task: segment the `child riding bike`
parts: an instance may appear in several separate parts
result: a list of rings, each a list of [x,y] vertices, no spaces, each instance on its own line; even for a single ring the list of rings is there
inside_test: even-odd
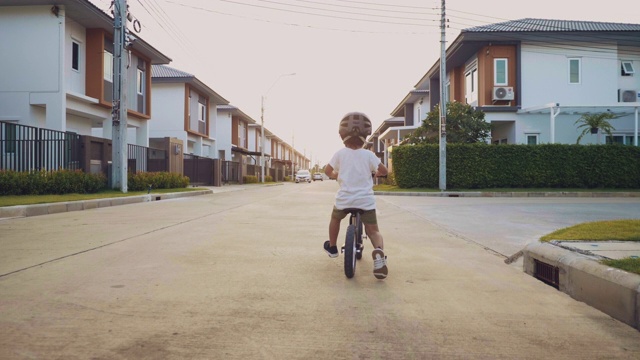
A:
[[[329,240],[324,242],[324,248],[331,258],[338,257],[337,238],[339,233],[341,220],[348,216],[344,209],[357,208],[364,210],[361,217],[366,233],[374,248],[372,255],[374,262],[373,275],[379,279],[385,279],[388,273],[387,258],[384,253],[383,238],[378,227],[376,213],[376,204],[373,189],[372,172],[377,176],[387,176],[387,169],[373,152],[362,148],[367,138],[371,133],[371,121],[364,113],[352,112],[345,115],[339,124],[339,132],[345,147],[335,153],[325,168],[325,174],[331,178],[336,178],[341,189],[337,192],[329,226]]]

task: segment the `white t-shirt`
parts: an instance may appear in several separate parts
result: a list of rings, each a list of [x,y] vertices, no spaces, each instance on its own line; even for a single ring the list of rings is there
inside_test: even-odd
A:
[[[335,206],[337,209],[358,208],[365,210],[371,210],[376,208],[373,185],[372,173],[376,172],[380,163],[380,159],[371,151],[363,149],[356,150],[345,147],[334,154],[329,164],[338,174],[337,180],[340,186],[340,190],[336,194]]]

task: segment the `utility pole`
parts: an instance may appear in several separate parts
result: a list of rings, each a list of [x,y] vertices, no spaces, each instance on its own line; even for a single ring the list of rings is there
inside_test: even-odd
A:
[[[445,104],[446,96],[446,28],[445,5],[445,0],[441,0],[441,45],[440,68],[440,92],[439,119],[440,127],[439,150],[439,187],[441,191],[446,190],[446,102]]]
[[[120,189],[123,193],[127,193],[127,105],[126,96],[127,92],[126,81],[127,57],[125,56],[126,36],[127,8],[126,0],[115,0],[113,12],[114,16],[114,43],[113,66],[113,89],[112,126],[112,162],[111,185],[112,189]]]

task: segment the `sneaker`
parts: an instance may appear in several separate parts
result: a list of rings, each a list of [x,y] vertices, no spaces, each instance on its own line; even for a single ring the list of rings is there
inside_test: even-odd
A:
[[[337,246],[330,246],[330,242],[329,241],[325,241],[324,245],[324,249],[331,258],[334,258],[338,257],[338,251]]]
[[[374,276],[378,279],[386,279],[388,272],[387,264],[386,262],[387,258],[384,254],[383,250],[377,247],[372,253],[374,264],[374,271],[373,269]]]

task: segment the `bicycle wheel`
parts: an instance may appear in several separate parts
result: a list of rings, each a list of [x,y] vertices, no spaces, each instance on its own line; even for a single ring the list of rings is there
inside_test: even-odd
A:
[[[351,278],[355,275],[356,261],[356,229],[354,225],[350,225],[347,227],[346,236],[344,250],[344,268],[345,274],[347,278]]]

